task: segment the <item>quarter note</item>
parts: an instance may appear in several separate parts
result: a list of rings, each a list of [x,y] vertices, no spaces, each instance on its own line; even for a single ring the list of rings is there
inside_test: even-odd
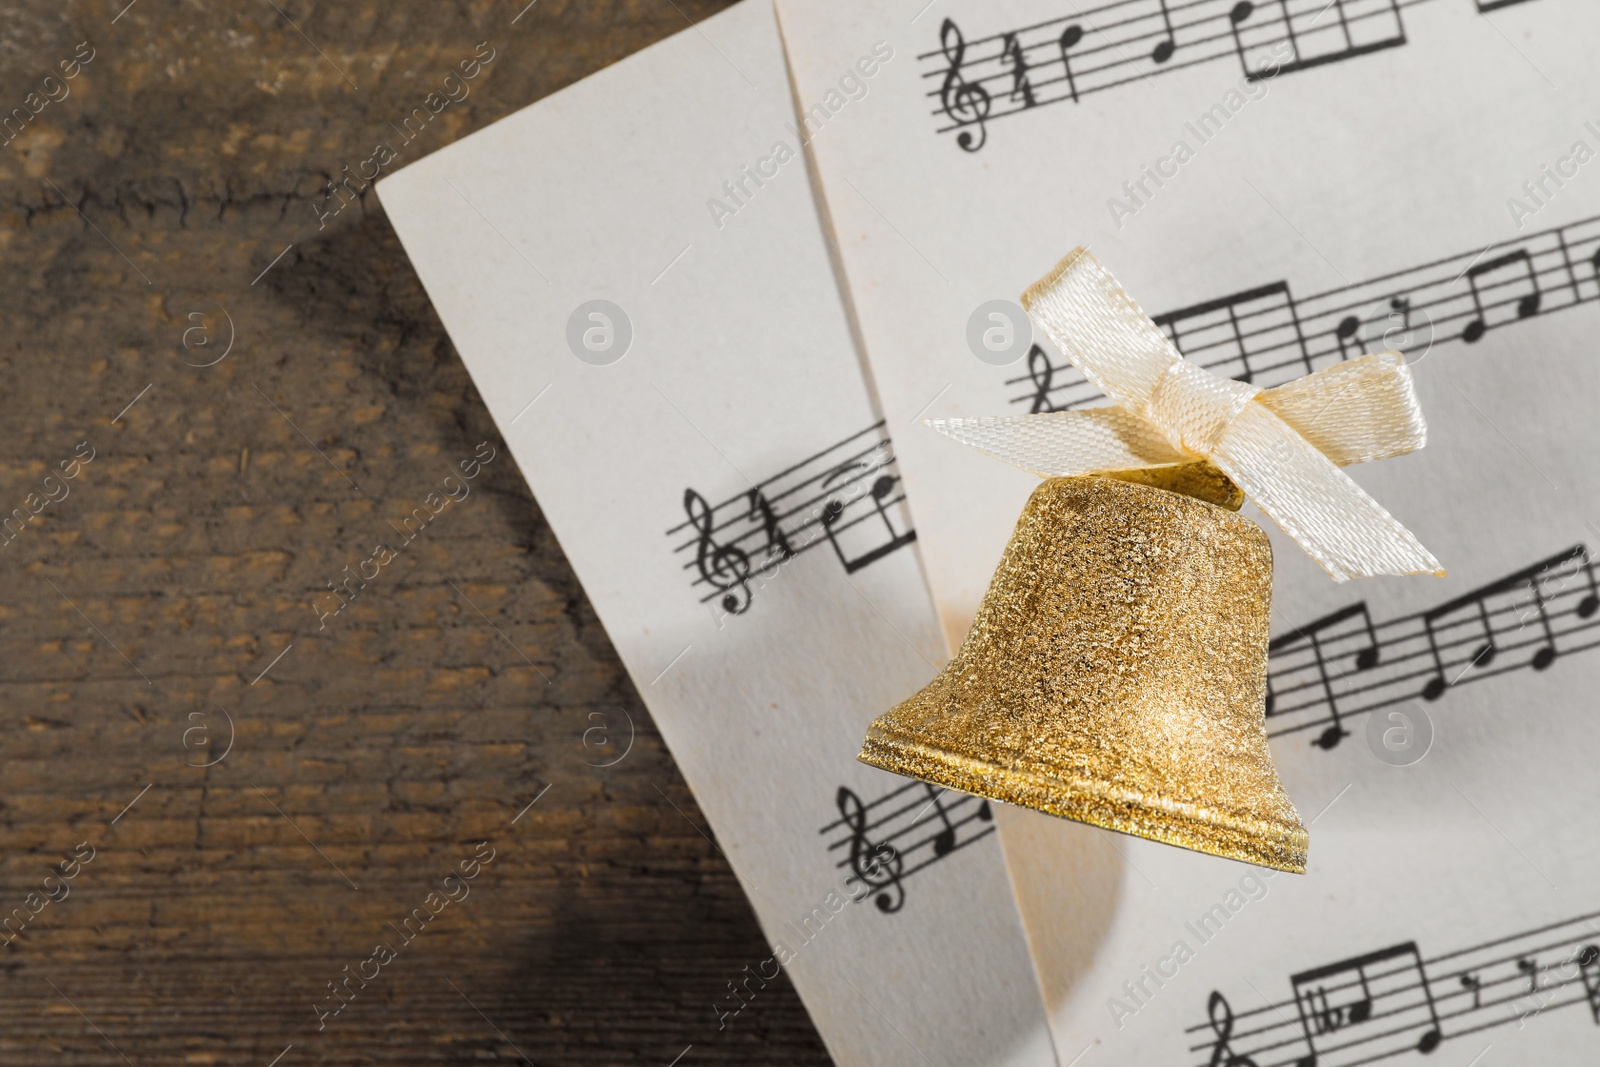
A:
[[[1516,962],[1517,968],[1529,977],[1530,985],[1530,993],[1537,993],[1539,989],[1538,980],[1539,970],[1537,959],[1519,958]]]
[[[1461,985],[1473,993],[1473,1010],[1477,1010],[1481,1004],[1480,992],[1482,983],[1480,976],[1469,974],[1461,976],[1459,980]]]
[[[751,569],[748,555],[735,544],[720,544],[714,537],[713,509],[702,496],[692,489],[685,489],[683,501],[686,513],[697,534],[696,565],[701,577],[725,594],[721,599],[722,608],[732,614],[741,614],[750,607],[751,593],[748,584]]]
[[[1528,282],[1533,291],[1520,297],[1516,303],[1517,319],[1524,319],[1536,315],[1540,309],[1542,296],[1537,273],[1526,249],[1519,249],[1468,269],[1467,276],[1476,315],[1465,327],[1461,336],[1468,343],[1476,343],[1488,330],[1486,311],[1479,282],[1482,277],[1520,264],[1525,268]]]
[[[903,862],[894,848],[887,844],[873,842],[868,835],[868,818],[866,808],[856,794],[842,785],[836,795],[836,804],[844,824],[850,831],[848,862],[854,879],[869,887],[878,909],[885,913],[895,912],[904,904],[905,894],[902,884]]]
[[[1151,54],[1151,60],[1157,64],[1163,64],[1170,60],[1176,50],[1176,44],[1167,0],[1159,0],[1161,14],[1165,27],[1166,33],[1164,38],[1157,43]]]
[[[1002,54],[1004,60],[1011,70],[1013,82],[1010,98],[1014,103],[1020,99],[1024,110],[1035,106],[1034,92],[1029,77],[1029,67],[1023,50],[1015,33],[1009,33],[1005,35]]]
[[[1066,27],[1058,39],[1060,54],[1071,97],[1076,104],[1079,100],[1070,54],[1070,49],[1076,46],[1083,39],[1084,31],[1080,25],[1074,24]],[[1596,260],[1600,260],[1599,253]]]
[[[950,65],[941,88],[940,101],[945,114],[959,126],[977,126],[976,136],[972,130],[963,130],[956,138],[958,144],[964,151],[975,152],[982,148],[986,140],[985,122],[991,110],[991,97],[979,82],[968,82],[961,73],[966,47],[963,35],[952,19],[945,18],[940,30],[941,50]]]
[[[1255,10],[1254,4],[1249,0],[1238,0],[1230,10],[1228,18],[1236,52],[1246,75],[1247,80],[1258,80],[1261,76],[1259,72],[1251,70],[1246,55],[1246,48],[1240,35],[1240,26],[1251,18]]]

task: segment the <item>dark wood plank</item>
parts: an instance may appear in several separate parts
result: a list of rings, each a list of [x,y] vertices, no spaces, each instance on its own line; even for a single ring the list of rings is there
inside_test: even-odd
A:
[[[98,0],[67,5],[0,3],[0,108],[26,107],[29,92],[61,92],[0,149],[5,327],[0,333],[0,515],[21,507],[82,440],[95,458],[0,551],[0,915],[40,901],[48,869],[86,842],[95,855],[0,953],[0,1063],[266,1065],[291,1045],[278,1064],[660,1064],[757,1064],[828,1062],[793,988],[780,979],[721,1030],[711,1001],[768,949],[729,867],[701,833],[706,825],[440,326],[370,190],[319,222],[325,183],[354,169],[482,41],[495,51],[466,96],[426,122],[394,166],[426,154],[725,6],[720,1],[538,2],[513,23],[521,3],[262,0],[226,5]],[[463,502],[450,505],[323,630],[314,607],[465,457],[486,440],[500,451]],[[486,839],[496,859],[408,945],[392,930]],[[396,957],[320,1030],[315,1005],[384,940]],[[638,737],[620,764],[598,770],[582,736],[598,715]],[[194,725],[226,735],[219,708],[236,724],[234,748],[214,767]],[[43,82],[85,40],[94,56],[70,82]]]

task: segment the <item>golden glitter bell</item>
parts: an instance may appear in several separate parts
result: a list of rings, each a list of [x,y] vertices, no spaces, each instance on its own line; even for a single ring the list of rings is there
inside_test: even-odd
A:
[[[1063,356],[1113,403],[1107,406],[1015,416],[927,420],[934,430],[1047,479],[1030,498],[962,647],[931,685],[872,723],[859,758],[871,765],[956,789],[1187,848],[1296,873],[1305,871],[1308,835],[1272,766],[1264,720],[1272,552],[1264,531],[1236,513],[1246,494],[1337,581],[1382,574],[1444,573],[1438,559],[1339,468],[1412,451],[1424,445],[1427,432],[1408,367],[1397,351],[1336,362],[1271,389],[1225,378],[1187,359],[1086,249],[1079,248],[1023,294],[1022,306]]]
[[[872,723],[859,758],[866,763],[928,782],[1150,839],[1295,873],[1304,873],[1309,835],[1280,784],[1268,750],[1264,718],[1272,552],[1264,531],[1236,512],[1244,494],[1210,463],[1191,463],[1099,476],[1049,478],[1030,498],[959,653],[931,684]]]

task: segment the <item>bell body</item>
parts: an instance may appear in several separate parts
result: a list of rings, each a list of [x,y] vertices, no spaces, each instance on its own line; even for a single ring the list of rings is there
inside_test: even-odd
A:
[[[1295,873],[1305,871],[1308,836],[1271,763],[1264,722],[1272,554],[1266,535],[1247,518],[1192,496],[1108,477],[1046,479],[1030,498],[961,650],[931,684],[872,723],[859,759],[871,765],[944,786],[1159,841]]]

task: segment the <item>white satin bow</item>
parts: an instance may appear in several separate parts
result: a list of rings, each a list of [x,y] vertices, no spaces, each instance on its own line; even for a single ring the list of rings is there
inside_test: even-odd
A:
[[[928,425],[957,440],[1045,477],[1068,476],[1208,460],[1220,469],[1337,580],[1383,574],[1444,573],[1439,561],[1407,530],[1338,467],[1401,454],[1423,447],[1427,433],[1408,367],[1396,351],[1367,355],[1331,366],[1271,390],[1222,378],[1187,360],[1087,250],[1079,248],[1021,297],[1024,307],[1064,355],[1095,385],[1121,406],[1019,416],[928,421]]]

